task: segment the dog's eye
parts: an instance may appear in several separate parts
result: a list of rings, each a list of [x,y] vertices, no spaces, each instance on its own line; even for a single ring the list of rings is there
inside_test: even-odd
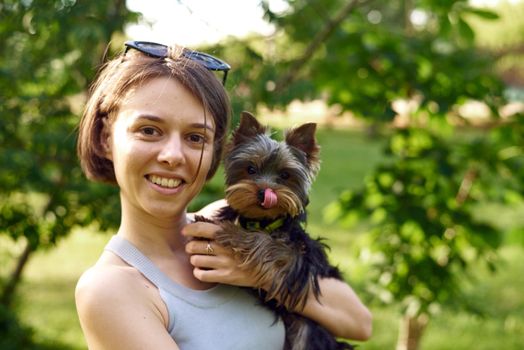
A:
[[[284,180],[286,180],[290,178],[290,176],[289,172],[285,171],[281,171],[283,172],[280,172],[280,178]]]
[[[257,172],[256,168],[252,165],[249,165],[247,168],[247,170],[248,174],[253,175],[257,173]]]

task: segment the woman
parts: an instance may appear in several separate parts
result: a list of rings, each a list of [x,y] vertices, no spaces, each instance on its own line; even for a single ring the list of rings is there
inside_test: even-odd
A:
[[[76,288],[76,303],[81,325],[90,349],[280,349],[284,342],[284,329],[281,321],[276,322],[272,313],[258,304],[256,299],[239,286],[258,287],[250,272],[239,268],[232,253],[212,240],[220,226],[208,223],[192,223],[186,211],[187,206],[217,170],[229,120],[229,100],[221,83],[211,71],[224,72],[224,83],[229,66],[212,56],[179,48],[169,48],[159,44],[127,41],[125,52],[104,66],[93,86],[79,129],[78,152],[84,172],[92,180],[113,183],[119,186],[121,202],[121,223],[117,233],[111,240],[95,265],[82,275]],[[326,279],[321,281],[322,296],[319,303],[312,295],[304,309],[296,311],[320,323],[335,335],[360,340],[366,340],[371,334],[371,315],[349,286],[339,281]]]

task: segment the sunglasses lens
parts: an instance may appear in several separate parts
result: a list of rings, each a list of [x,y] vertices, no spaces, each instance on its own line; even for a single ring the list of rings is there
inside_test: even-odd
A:
[[[208,69],[218,71],[227,71],[231,68],[228,64],[212,56],[205,53],[194,51],[187,51],[185,54],[186,57],[190,59],[198,62],[203,65]]]
[[[138,42],[137,45],[138,50],[155,57],[161,58],[162,57],[166,57],[168,52],[168,50],[167,46],[159,44],[154,43],[142,42]]]
[[[201,64],[209,70],[223,72],[222,82],[225,84],[227,73],[231,68],[228,64],[215,57],[205,53],[187,49],[182,53],[185,57]],[[161,44],[151,42],[139,41],[129,41],[125,43],[126,51],[130,48],[135,49],[149,56],[157,58],[164,58],[168,56],[168,46]]]

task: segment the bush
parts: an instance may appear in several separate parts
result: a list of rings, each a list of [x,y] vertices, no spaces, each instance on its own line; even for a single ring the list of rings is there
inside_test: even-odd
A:
[[[40,349],[33,341],[33,331],[32,329],[21,324],[16,315],[11,310],[0,304],[0,349],[6,350],[31,349]]]

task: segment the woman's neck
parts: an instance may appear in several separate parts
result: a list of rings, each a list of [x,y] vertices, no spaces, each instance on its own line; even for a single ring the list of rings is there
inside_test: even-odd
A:
[[[188,223],[186,211],[182,211],[178,216],[166,218],[156,217],[122,200],[122,206],[121,223],[117,234],[134,244],[140,251],[149,256],[163,256],[170,255],[178,251],[184,251],[185,239],[180,232],[183,226]]]
[[[177,217],[163,218],[151,215],[142,209],[136,207],[124,200],[121,200],[122,206],[122,221],[117,234],[132,243],[139,251],[145,255],[172,280],[189,288],[201,290],[207,289],[215,285],[197,280],[193,274],[193,266],[190,264],[189,257],[185,250],[186,238],[181,235],[181,230],[185,225],[189,223],[188,215],[184,209]]]

